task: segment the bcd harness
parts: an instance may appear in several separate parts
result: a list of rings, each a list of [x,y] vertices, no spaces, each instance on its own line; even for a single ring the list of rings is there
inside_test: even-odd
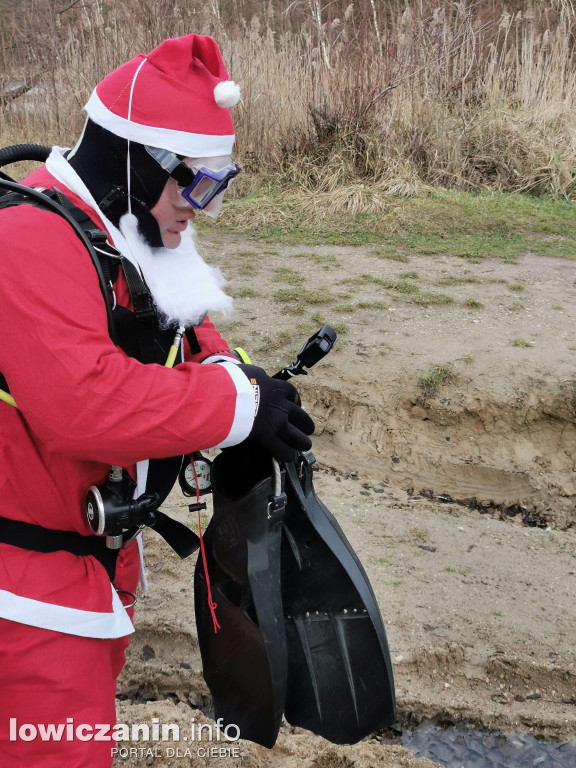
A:
[[[26,204],[51,211],[63,217],[72,227],[88,251],[97,273],[106,308],[109,334],[112,341],[128,355],[145,364],[165,362],[174,334],[174,328],[160,329],[158,315],[149,289],[136,267],[109,243],[107,233],[99,228],[86,213],[76,206],[58,189],[31,188],[15,183],[0,171],[0,190],[6,190],[0,197],[0,210],[17,205]],[[76,532],[48,529],[38,525],[0,517],[0,542],[39,552],[67,551],[79,556],[93,555],[100,561],[113,582],[119,549],[108,548],[105,537],[94,535],[85,536]],[[154,528],[183,559],[199,548],[199,537],[186,526],[156,509]],[[149,460],[146,488],[158,496],[158,508],[170,493],[182,464],[183,456]],[[113,287],[122,266],[134,310],[117,305]],[[190,326],[185,333],[191,352],[195,354],[201,351],[194,329]],[[0,372],[0,388],[9,393],[8,382]]]

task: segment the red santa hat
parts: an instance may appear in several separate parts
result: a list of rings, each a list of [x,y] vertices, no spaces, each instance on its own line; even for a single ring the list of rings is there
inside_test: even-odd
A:
[[[165,149],[189,157],[211,157],[231,154],[234,138],[234,130],[229,108],[237,104],[240,97],[240,87],[230,80],[216,42],[211,37],[192,34],[183,37],[166,40],[148,54],[140,54],[105,77],[94,90],[85,108],[88,115],[93,121],[112,133],[135,142]]]

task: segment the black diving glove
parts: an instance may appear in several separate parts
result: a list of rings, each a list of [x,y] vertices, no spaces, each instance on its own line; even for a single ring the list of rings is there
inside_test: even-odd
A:
[[[314,422],[306,412],[298,405],[299,397],[296,389],[288,382],[268,376],[262,368],[241,363],[239,367],[253,385],[258,403],[254,422],[249,437],[271,453],[278,461],[291,462],[296,456],[297,451],[305,451],[310,449],[312,444],[309,436],[314,432]]]

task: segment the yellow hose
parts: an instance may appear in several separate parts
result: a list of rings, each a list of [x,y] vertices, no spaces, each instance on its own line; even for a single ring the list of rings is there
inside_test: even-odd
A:
[[[179,349],[182,336],[185,330],[185,326],[179,326],[168,354],[168,356],[164,367],[173,368]]]
[[[0,400],[16,408],[18,408],[14,399],[10,394],[5,391],[0,389]]]
[[[164,367],[172,368],[176,359],[178,353],[179,345],[177,344],[171,347]]]

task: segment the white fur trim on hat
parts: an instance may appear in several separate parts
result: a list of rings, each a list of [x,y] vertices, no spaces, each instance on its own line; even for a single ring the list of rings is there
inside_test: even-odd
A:
[[[228,80],[219,82],[214,89],[214,97],[217,105],[222,108],[229,108],[237,105],[240,99],[240,86],[232,81]]]
[[[143,125],[128,120],[107,109],[103,104],[95,88],[85,107],[88,116],[100,126],[121,137],[156,147],[161,147],[168,150],[191,158],[230,155],[234,144],[234,135],[208,135]]]

